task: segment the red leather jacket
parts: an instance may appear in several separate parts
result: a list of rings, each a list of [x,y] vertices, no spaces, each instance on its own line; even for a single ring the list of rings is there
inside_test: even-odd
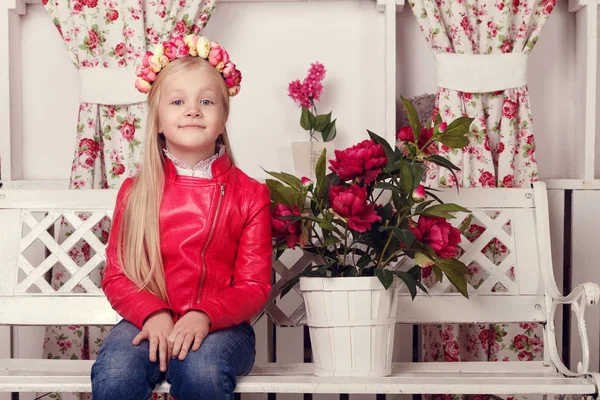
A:
[[[178,176],[172,161],[165,160],[165,187],[159,217],[161,247],[169,304],[149,292],[140,290],[122,271],[116,254],[118,231],[128,192],[133,184],[130,177],[124,182],[119,192],[114,213],[113,223],[106,252],[107,260],[102,286],[111,305],[122,317],[141,329],[146,317],[161,309],[170,309],[175,321],[191,309],[205,312],[212,321],[211,331],[227,328],[248,320],[264,306],[270,291],[272,253],[271,240],[270,201],[268,188],[248,176],[232,164],[225,154],[212,163],[212,179]]]

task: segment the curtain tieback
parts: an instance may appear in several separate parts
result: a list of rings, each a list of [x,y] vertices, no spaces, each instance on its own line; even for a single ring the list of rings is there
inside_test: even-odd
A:
[[[147,99],[147,95],[137,91],[134,85],[136,79],[135,68],[128,67],[118,68],[107,68],[97,67],[93,68],[79,68],[80,86],[79,98],[81,103],[88,103],[108,105],[125,105],[145,102]]]
[[[437,71],[437,79],[439,87],[470,93],[486,93],[526,86],[527,64],[527,54],[521,53],[508,53],[483,55],[442,53],[435,55]]]

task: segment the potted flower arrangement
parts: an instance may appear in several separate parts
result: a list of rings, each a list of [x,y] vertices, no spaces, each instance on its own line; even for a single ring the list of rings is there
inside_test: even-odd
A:
[[[467,220],[458,230],[448,222],[455,212],[469,212],[459,205],[444,203],[435,195],[435,191],[422,185],[427,161],[455,172],[459,168],[434,152],[435,144],[439,142],[451,148],[462,148],[468,143],[466,136],[473,118],[461,117],[449,123],[442,122],[439,116],[425,127],[420,124],[412,102],[402,98],[411,125],[398,132],[399,145],[393,147],[384,139],[369,131],[370,138],[344,150],[337,150],[327,169],[324,150],[316,165],[314,180],[281,172],[266,172],[276,179],[267,179],[272,201],[273,247],[278,259],[286,249],[298,247],[314,256],[315,261],[289,282],[282,295],[299,282],[306,308],[316,374],[330,376],[341,375],[384,376],[390,373],[397,299],[400,283],[404,284],[414,298],[419,290],[428,292],[421,280],[422,268],[432,268],[438,280],[447,278],[461,294],[468,297],[466,279],[467,267],[455,258],[461,232],[469,225]],[[395,268],[398,262],[407,258],[414,260],[410,269]]]
[[[332,119],[332,113],[322,114],[318,113],[316,106],[320,99],[323,92],[323,83],[326,73],[325,66],[317,61],[312,63],[305,78],[302,82],[298,79],[291,81],[288,85],[288,96],[301,107],[300,127],[309,133],[309,141],[292,141],[292,149],[296,174],[313,178],[317,160],[324,149],[328,150],[329,154],[333,154],[334,146],[332,141],[336,135],[336,119]]]

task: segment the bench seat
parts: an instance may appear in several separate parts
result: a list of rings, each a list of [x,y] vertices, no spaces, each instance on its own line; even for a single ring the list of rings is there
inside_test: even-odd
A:
[[[460,393],[470,394],[479,393],[503,395],[526,394],[569,394],[592,395],[596,392],[596,387],[590,379],[578,377],[565,377],[550,365],[542,362],[466,362],[462,363],[394,363],[392,376],[382,378],[329,377],[316,377],[312,375],[312,363],[293,364],[273,363],[255,366],[250,376],[238,378],[237,392],[264,393],[396,393],[415,394]],[[0,359],[0,392],[91,392],[90,372],[93,361],[79,360]],[[164,382],[156,387],[155,392],[168,392],[169,384]]]

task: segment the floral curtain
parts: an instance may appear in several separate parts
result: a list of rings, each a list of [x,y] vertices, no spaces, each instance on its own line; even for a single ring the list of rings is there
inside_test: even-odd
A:
[[[427,175],[427,185],[443,187],[520,187],[529,185],[538,178],[532,120],[527,84],[520,86],[507,86],[488,91],[470,91],[447,87],[438,87],[435,113],[439,112],[444,120],[451,120],[462,115],[476,118],[471,127],[470,144],[462,150],[452,150],[442,145],[438,150],[439,154],[445,156],[462,170],[457,174],[458,183],[450,173],[431,165]],[[514,60],[531,52],[557,0],[411,0],[410,4],[422,31],[437,59],[442,61],[446,54],[469,56],[480,55],[512,54]],[[543,357],[542,329],[536,323],[489,325],[476,324],[464,325],[451,324],[423,326],[423,361],[474,361],[537,360]],[[484,251],[493,262],[503,259],[507,249],[498,241],[492,241]],[[469,283],[476,287],[487,276],[484,270],[476,265],[470,265]],[[467,233],[472,241],[484,228],[475,221]],[[441,394],[433,398],[455,398],[457,395]],[[505,290],[500,284],[491,289],[497,291]],[[481,70],[477,73],[491,75],[490,71]],[[438,61],[438,84],[440,84],[440,65]],[[499,71],[503,75],[510,75],[513,71]],[[515,273],[511,270],[506,272],[510,275]]]
[[[146,111],[145,97],[134,90],[135,71],[147,49],[171,37],[200,32],[206,25],[214,8],[215,0],[42,0],[46,10],[62,38],[73,63],[80,73],[80,105],[76,131],[75,152],[71,170],[70,189],[118,188],[126,177],[134,175],[139,169]],[[54,326],[47,328],[44,341],[44,356],[48,358],[94,359],[102,341],[110,329],[106,327]],[[71,258],[80,262],[91,258],[90,246],[81,242],[70,251]],[[57,289],[67,280],[69,273],[58,264],[52,273],[52,285]],[[109,223],[104,221],[94,229],[101,240],[106,241],[108,237]],[[89,398],[89,395],[63,394],[61,398]],[[69,227],[65,225],[60,233],[63,238],[69,233]],[[101,271],[96,271],[95,282],[99,285]]]

